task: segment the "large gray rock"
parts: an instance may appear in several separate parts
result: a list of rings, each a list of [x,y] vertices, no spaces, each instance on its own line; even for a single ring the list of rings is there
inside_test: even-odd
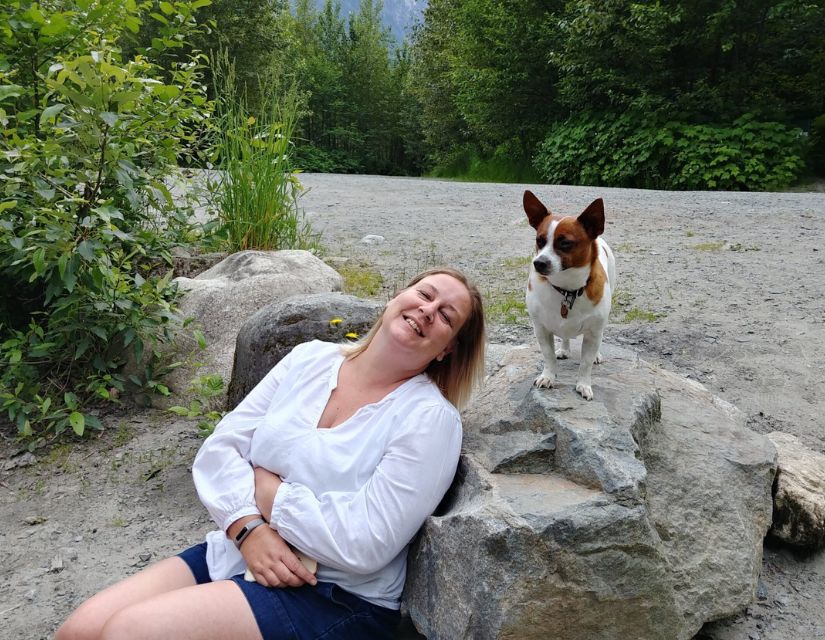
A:
[[[762,541],[771,520],[771,486],[775,470],[775,449],[767,439],[746,429],[744,415],[694,382],[650,366],[629,351],[604,346],[605,363],[594,370],[594,402],[584,402],[574,393],[576,358],[560,363],[561,388],[540,391],[531,384],[540,368],[540,357],[535,348],[513,348],[464,415],[465,441],[458,476],[439,514],[428,519],[410,553],[405,602],[416,627],[431,640],[506,638],[531,639],[690,639],[706,621],[727,616],[747,606],[754,596],[761,563]]]
[[[789,544],[808,550],[816,550],[825,546],[825,455],[810,450],[804,447],[795,436],[774,431],[767,436],[776,446],[778,453],[778,469],[774,489],[773,525],[770,532],[773,536]]]
[[[235,357],[228,397],[228,408],[234,408],[276,364],[296,345],[315,339],[333,342],[343,342],[348,334],[355,334],[359,337],[365,335],[376,319],[382,307],[378,302],[360,299],[352,296],[338,293],[324,293],[289,298],[266,306],[248,319],[239,331],[235,352]]]
[[[156,405],[187,404],[192,396],[190,389],[193,379],[204,374],[221,376],[227,385],[232,369],[237,335],[243,323],[258,310],[274,301],[301,294],[340,291],[343,283],[340,274],[309,252],[295,250],[273,251],[243,251],[232,254],[214,266],[194,278],[179,277],[174,280],[185,293],[180,302],[180,313],[183,318],[193,318],[193,323],[179,331],[173,344],[174,357],[184,363],[163,380],[175,395],[167,399],[158,399]],[[195,327],[203,332],[206,342],[206,349],[200,350],[192,334]],[[226,392],[212,399],[211,408],[223,408],[226,403]]]

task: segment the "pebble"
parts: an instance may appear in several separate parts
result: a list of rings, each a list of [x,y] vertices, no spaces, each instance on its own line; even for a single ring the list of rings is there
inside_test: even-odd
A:
[[[367,245],[378,244],[382,243],[385,239],[384,236],[372,234],[368,234],[361,238],[360,242]]]
[[[57,573],[63,570],[65,567],[62,556],[59,554],[53,558],[50,564],[49,571],[51,573]]]

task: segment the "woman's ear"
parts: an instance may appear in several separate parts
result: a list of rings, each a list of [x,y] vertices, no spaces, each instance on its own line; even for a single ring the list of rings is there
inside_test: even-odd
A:
[[[455,341],[453,341],[436,357],[436,361],[440,362],[444,360],[445,357],[451,353],[454,349]]]

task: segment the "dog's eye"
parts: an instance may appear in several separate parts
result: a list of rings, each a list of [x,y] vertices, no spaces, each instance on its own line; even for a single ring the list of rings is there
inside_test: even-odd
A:
[[[536,240],[536,244],[539,249],[543,248],[546,244],[546,238],[543,236],[537,236]]]
[[[565,238],[560,238],[556,243],[557,248],[561,250],[566,251],[572,248],[573,242]]]

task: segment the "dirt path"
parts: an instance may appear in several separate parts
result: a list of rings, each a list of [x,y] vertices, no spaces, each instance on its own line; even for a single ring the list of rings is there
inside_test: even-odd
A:
[[[746,412],[754,430],[791,432],[812,449],[825,452],[825,309],[825,194],[678,193],[587,188],[537,186],[532,189],[553,211],[576,215],[595,197],[604,197],[608,220],[605,236],[617,255],[620,289],[606,339],[639,350],[645,358],[696,379]],[[189,466],[200,441],[193,423],[153,411],[105,417],[109,430],[97,441],[40,455],[28,467],[9,441],[0,442],[0,614],[0,638],[48,638],[71,609],[93,592],[144,565],[199,540],[211,527],[192,490]],[[302,180],[311,189],[302,202],[331,255],[349,258],[346,267],[354,278],[380,272],[387,291],[425,267],[444,262],[468,271],[479,284],[496,324],[490,333],[493,342],[533,342],[521,304],[532,235],[519,206],[524,186],[358,176],[304,175]],[[706,627],[703,637],[718,640],[790,640],[825,637],[825,554],[799,559],[785,549],[766,547],[763,575],[756,603],[742,616]],[[366,235],[381,235],[384,241],[361,242]]]

